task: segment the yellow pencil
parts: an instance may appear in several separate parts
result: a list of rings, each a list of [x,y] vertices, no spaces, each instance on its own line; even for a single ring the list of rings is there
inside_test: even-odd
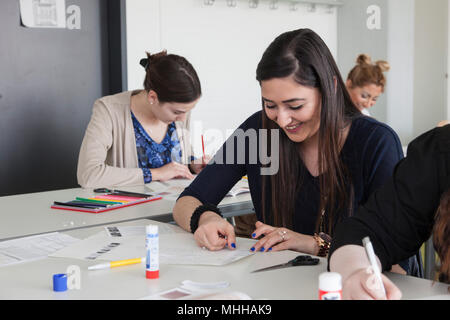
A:
[[[88,270],[99,270],[104,269],[117,267],[140,263],[144,261],[144,258],[134,258],[136,259],[131,259],[115,261],[110,262],[102,264],[99,264],[91,266],[88,267]]]

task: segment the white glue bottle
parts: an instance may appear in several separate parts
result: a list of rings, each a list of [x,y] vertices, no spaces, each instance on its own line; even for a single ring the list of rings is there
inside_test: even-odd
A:
[[[326,272],[319,275],[319,300],[342,300],[342,276],[338,273],[330,272]]]
[[[159,278],[159,242],[158,225],[147,225],[146,228],[146,279],[155,279]]]

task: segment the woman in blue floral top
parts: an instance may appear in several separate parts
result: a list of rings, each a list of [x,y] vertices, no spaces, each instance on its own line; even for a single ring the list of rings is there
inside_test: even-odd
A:
[[[147,58],[140,60],[146,71],[143,90],[124,92],[99,99],[94,104],[93,113],[80,150],[77,175],[79,184],[83,187],[97,187],[138,185],[157,180],[163,181],[175,178],[193,179],[193,175],[200,172],[209,158],[194,160],[188,136],[190,112],[195,106],[201,96],[201,87],[199,79],[192,65],[183,57],[163,51],[153,55],[147,54]]]

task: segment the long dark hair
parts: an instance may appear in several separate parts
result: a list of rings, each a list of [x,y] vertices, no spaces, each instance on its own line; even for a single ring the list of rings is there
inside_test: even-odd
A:
[[[276,78],[282,78],[293,76],[296,82],[305,86],[319,89],[321,96],[321,109],[319,135],[319,173],[320,198],[319,211],[317,216],[316,231],[320,230],[322,213],[325,212],[328,220],[327,230],[322,230],[331,235],[336,211],[346,208],[350,214],[353,210],[353,187],[347,170],[339,156],[343,141],[343,130],[352,120],[360,114],[352,102],[333,57],[330,51],[324,42],[316,33],[309,29],[301,29],[284,33],[276,38],[265,51],[257,68],[257,78],[259,82]],[[301,181],[306,169],[303,164],[299,151],[299,144],[292,141],[280,130],[280,165],[278,173],[269,177],[263,177],[263,200],[270,184],[271,192],[271,209],[264,202],[262,206],[264,220],[268,219],[273,225],[292,228],[295,202],[297,192],[301,189]],[[276,123],[267,117],[263,104],[262,121],[264,129],[281,129]]]
[[[189,103],[198,99],[202,95],[200,80],[193,66],[183,57],[173,54],[168,54],[165,50],[155,54],[147,53],[147,58],[141,60],[140,63],[146,70],[146,74],[144,82],[144,87],[147,92],[152,90],[157,93],[159,102],[165,103],[166,102]]]
[[[440,205],[437,211],[435,218],[435,222],[433,230],[433,243],[436,251],[440,259],[441,264],[440,268],[439,281],[443,282],[450,283],[450,189],[441,197]]]

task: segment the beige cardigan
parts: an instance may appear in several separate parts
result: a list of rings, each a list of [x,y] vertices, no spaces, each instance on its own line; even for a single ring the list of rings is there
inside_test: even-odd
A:
[[[84,188],[92,188],[122,186],[144,185],[143,172],[138,163],[135,135],[131,115],[131,96],[140,91],[129,91],[97,99],[94,104],[92,115],[81,146],[78,160],[77,177],[79,185]],[[190,114],[188,114],[185,122],[176,122],[176,128],[182,151],[182,160],[184,164],[188,164],[192,152],[189,135]]]

